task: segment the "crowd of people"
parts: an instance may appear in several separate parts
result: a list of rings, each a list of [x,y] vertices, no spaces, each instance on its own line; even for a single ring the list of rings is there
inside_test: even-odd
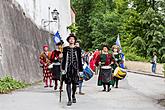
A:
[[[123,78],[125,77],[121,75],[115,76],[114,74],[116,70],[117,67],[124,68],[124,55],[121,50],[119,46],[115,45],[113,45],[111,50],[107,44],[102,45],[102,50],[89,51],[87,50],[85,51],[81,49],[76,37],[74,34],[70,34],[68,38],[67,39],[68,44],[69,42],[69,46],[63,47],[62,48],[63,42],[58,42],[60,43],[56,44],[56,49],[52,51],[49,51],[48,45],[44,45],[43,47],[43,51],[40,55],[40,62],[42,65],[43,71],[43,75],[44,87],[53,87],[52,83],[52,79],[55,83],[54,90],[58,90],[58,81],[60,81],[59,91],[63,91],[63,82],[65,82],[68,99],[67,107],[72,105],[72,103],[76,103],[76,96],[75,98],[76,91],[78,86],[79,88],[79,92],[77,92],[81,95],[82,95],[86,94],[82,92],[83,76],[84,75],[83,70],[83,65],[85,64],[89,65],[90,69],[94,71],[95,75],[98,75],[98,81],[97,85],[99,86],[103,86],[103,90],[101,91],[105,91],[110,92],[112,86],[113,87],[118,88],[118,81]]]

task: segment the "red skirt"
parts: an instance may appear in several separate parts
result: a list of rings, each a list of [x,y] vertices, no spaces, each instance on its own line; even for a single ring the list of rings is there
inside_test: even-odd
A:
[[[95,65],[95,60],[92,58],[90,62],[90,68],[94,71],[95,71],[95,67],[94,63]]]

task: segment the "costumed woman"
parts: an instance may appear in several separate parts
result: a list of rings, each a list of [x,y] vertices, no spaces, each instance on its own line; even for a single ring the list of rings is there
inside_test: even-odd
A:
[[[103,84],[103,90],[101,91],[106,91],[106,84],[107,86],[107,91],[109,92],[111,89],[110,85],[114,84],[113,83],[112,76],[112,70],[110,66],[112,59],[112,55],[108,53],[109,49],[107,45],[103,45],[103,49],[101,53],[99,53],[101,54],[97,56],[95,64],[96,66],[100,66],[100,68],[98,80],[98,86],[102,86]]]
[[[79,72],[81,72],[82,74],[83,69],[81,57],[81,51],[80,47],[76,47],[75,44],[77,40],[76,36],[74,34],[70,34],[68,38],[67,39],[67,40],[69,44],[69,46],[63,48],[63,55],[62,66],[62,70],[66,72],[66,76],[65,80],[67,93],[68,97],[68,101],[67,106],[71,106],[73,104],[71,103],[76,103],[76,99],[75,95],[77,87],[79,80]],[[72,84],[72,89],[71,87]],[[72,94],[72,98],[71,96]]]
[[[43,72],[43,78],[44,76],[43,81],[45,82],[45,86],[43,87],[48,87],[48,80],[49,82],[49,87],[53,87],[52,84],[52,73],[48,68],[48,67],[51,63],[50,59],[51,55],[51,53],[52,52],[48,51],[48,45],[44,45],[43,48],[43,52],[41,52],[40,57],[40,63],[42,64]]]
[[[113,58],[111,65],[112,69],[112,73],[114,73],[115,69],[118,67],[120,67],[120,65],[123,61],[122,60],[121,53],[119,53],[120,49],[120,47],[116,45],[113,45],[112,48],[113,53],[112,54],[112,60]],[[118,88],[118,82],[120,78],[119,78],[115,76],[114,75],[115,88]],[[114,86],[114,85],[113,84],[113,86]]]

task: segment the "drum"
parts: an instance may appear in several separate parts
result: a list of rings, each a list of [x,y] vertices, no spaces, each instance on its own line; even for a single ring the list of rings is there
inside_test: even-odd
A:
[[[87,64],[84,64],[83,69],[83,79],[86,81],[90,80],[93,76],[94,73],[91,69]]]
[[[111,69],[111,66],[102,66],[101,69]]]
[[[100,72],[100,74],[102,78],[102,82],[105,83],[109,83],[111,81],[112,77],[112,68],[109,66],[102,66]]]
[[[119,67],[117,67],[114,72],[113,76],[117,77],[117,78],[121,79],[125,78],[126,74],[127,76],[127,71],[126,70]]]

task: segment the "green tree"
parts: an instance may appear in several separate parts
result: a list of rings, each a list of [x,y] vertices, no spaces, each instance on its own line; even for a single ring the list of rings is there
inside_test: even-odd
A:
[[[133,56],[138,56],[134,59],[139,60],[142,56],[142,60],[147,59],[151,56],[155,50],[158,54],[159,62],[165,62],[165,18],[164,20],[165,12],[165,0],[73,0],[73,6],[75,7],[77,14],[76,18],[76,22],[79,27],[78,30],[77,35],[82,42],[82,47],[85,49],[91,48],[95,49],[100,47],[101,43],[105,42],[111,46],[115,43],[118,34],[120,34],[122,47],[124,52],[133,58]]]

